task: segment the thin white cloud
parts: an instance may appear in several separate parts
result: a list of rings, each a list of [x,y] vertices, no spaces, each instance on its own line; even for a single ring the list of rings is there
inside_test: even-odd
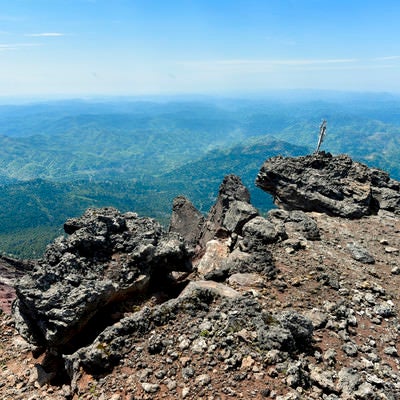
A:
[[[56,32],[44,32],[42,33],[37,33],[25,34],[25,36],[30,37],[61,37],[66,35],[64,33]]]
[[[0,42],[0,52],[16,50],[20,48],[32,47],[36,47],[41,46],[41,44],[35,43],[5,43],[1,44]]]
[[[0,44],[0,51],[15,50],[16,48],[16,46],[15,45],[7,44]]]
[[[378,57],[373,60],[375,61],[386,61],[399,60],[400,58],[399,54],[394,56],[390,56]]]

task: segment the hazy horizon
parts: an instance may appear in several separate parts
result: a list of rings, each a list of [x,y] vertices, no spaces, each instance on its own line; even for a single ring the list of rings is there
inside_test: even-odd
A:
[[[0,96],[11,98],[75,98],[105,96],[178,96],[185,95],[258,96],[270,91],[301,90],[327,90],[357,92],[377,92],[400,93],[400,51],[398,47],[400,3],[393,0],[381,2],[366,0],[323,2],[316,0],[285,0],[274,2],[259,0],[181,1],[79,0],[17,0],[12,2],[3,2],[0,14]]]
[[[304,89],[297,89],[293,90],[283,90],[251,92],[193,93],[149,94],[127,95],[101,94],[42,94],[7,96],[0,95],[0,106],[15,105],[24,105],[46,103],[69,102],[96,103],[109,103],[152,102],[157,103],[188,102],[211,103],[221,101],[251,101],[255,102],[262,101],[276,101],[300,103],[314,101],[329,101],[336,102],[347,101],[351,99],[362,101],[400,101],[400,92],[378,91],[348,91],[326,90]]]

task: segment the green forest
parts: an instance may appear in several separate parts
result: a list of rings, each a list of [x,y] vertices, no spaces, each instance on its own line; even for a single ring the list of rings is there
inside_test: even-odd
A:
[[[254,187],[255,177],[264,160],[275,155],[303,155],[313,152],[317,143],[320,122],[325,118],[328,122],[327,136],[321,148],[334,154],[347,153],[358,161],[388,171],[393,178],[400,180],[400,98],[383,94],[365,95],[342,93],[325,93],[290,97],[270,97],[255,99],[206,98],[196,99],[112,99],[85,101],[66,101],[0,106],[0,252],[18,257],[40,257],[48,243],[63,232],[62,226],[66,218],[81,215],[87,207],[113,206],[123,211],[131,211],[156,218],[167,228],[173,197],[182,194],[189,198],[201,212],[206,213],[215,200],[220,184],[225,174],[236,173],[250,189],[253,203],[262,213],[273,207],[271,196]]]

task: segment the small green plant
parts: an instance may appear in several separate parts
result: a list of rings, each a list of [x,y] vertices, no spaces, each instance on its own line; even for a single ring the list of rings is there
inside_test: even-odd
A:
[[[101,342],[96,345],[96,347],[97,349],[103,352],[106,356],[110,356],[110,350],[108,348],[108,344],[104,342]]]
[[[92,397],[93,398],[98,398],[99,396],[98,392],[97,391],[97,387],[95,383],[92,383],[90,387],[88,393],[89,391],[89,393]]]
[[[201,337],[206,337],[210,336],[210,332],[206,329],[205,329],[201,331],[200,334]]]

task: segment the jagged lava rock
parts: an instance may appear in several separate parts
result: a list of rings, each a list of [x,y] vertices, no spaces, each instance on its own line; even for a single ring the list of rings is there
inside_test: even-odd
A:
[[[256,185],[274,196],[275,203],[280,207],[286,210],[297,210],[323,212],[329,215],[350,218],[359,218],[366,215],[376,214],[380,209],[400,214],[400,183],[391,179],[388,174],[380,170],[369,168],[365,165],[354,161],[347,155],[333,156],[329,153],[322,152],[311,155],[293,158],[279,156],[268,159],[261,168],[256,179]]]
[[[289,227],[289,231],[294,231],[301,235],[306,239],[311,240],[320,240],[320,233],[319,229],[315,220],[304,212],[297,210],[289,212],[281,209],[275,209],[268,212],[268,219],[273,222],[275,226],[279,226],[279,222],[285,225],[283,229],[287,232]]]
[[[173,201],[172,213],[170,221],[169,232],[174,232],[178,233],[182,236],[189,247],[194,249],[196,247],[204,221],[204,217],[185,196],[178,196]]]
[[[17,329],[32,344],[48,347],[58,347],[67,343],[82,330],[91,318],[101,311],[104,306],[132,295],[145,291],[153,277],[159,275],[167,275],[171,270],[188,271],[191,267],[191,261],[182,240],[175,234],[164,234],[159,223],[149,218],[142,218],[134,213],[123,214],[112,208],[88,209],[81,218],[67,220],[65,230],[71,236],[58,238],[48,248],[44,257],[33,271],[19,280],[16,285],[17,299],[12,307]]]
[[[243,184],[238,176],[234,175],[227,175],[220,186],[217,200],[211,209],[206,219],[202,229],[199,242],[201,247],[205,248],[207,242],[217,236],[229,235],[231,233],[240,231],[244,224],[258,214],[257,210],[250,204],[250,195],[248,190]]]
[[[201,260],[197,265],[199,274],[205,279],[210,280],[224,281],[227,277],[235,273],[259,273],[269,278],[275,275],[276,271],[271,254],[267,247],[270,244],[286,238],[283,224],[276,225],[272,222],[260,216],[256,208],[250,204],[250,195],[248,190],[243,184],[240,178],[234,175],[227,175],[220,186],[217,199],[206,218],[200,234],[199,245],[202,254]]]

